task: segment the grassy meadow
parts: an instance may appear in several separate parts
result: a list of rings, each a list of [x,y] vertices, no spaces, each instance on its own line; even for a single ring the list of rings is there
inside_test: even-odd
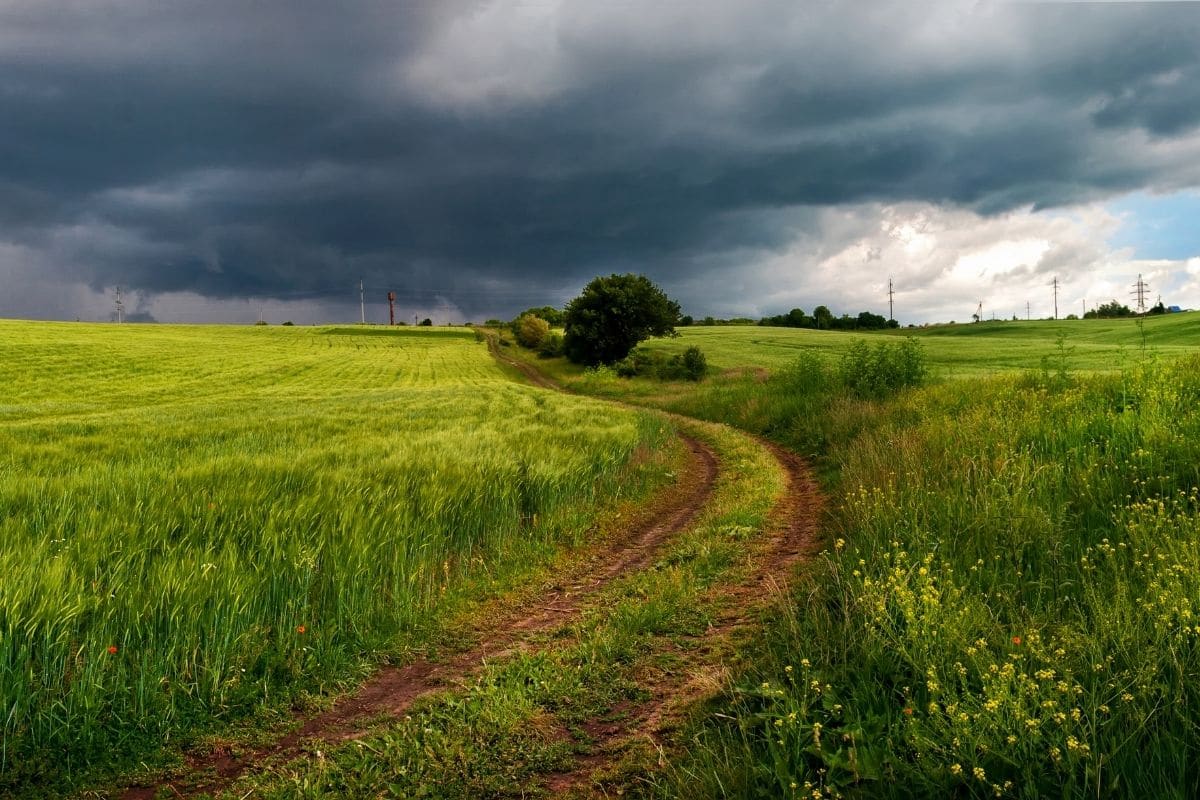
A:
[[[638,723],[639,705],[668,690],[666,709],[685,704],[715,682],[726,665],[740,663],[735,640],[713,635],[712,628],[744,613],[729,588],[752,575],[767,540],[761,536],[786,477],[770,453],[753,440],[726,426],[681,422],[681,430],[706,442],[719,456],[723,465],[710,498],[691,525],[667,542],[652,567],[623,574],[587,603],[580,618],[558,630],[546,631],[532,646],[505,658],[493,659],[457,692],[422,700],[402,718],[383,719],[356,741],[329,744],[321,758],[302,758],[244,778],[221,795],[221,800],[255,797],[283,800],[400,797],[451,798],[637,796],[645,792],[647,776],[659,772],[664,757],[655,740],[641,733],[631,738],[595,782],[588,781],[577,794],[544,792],[545,781],[556,773],[574,768],[581,754],[601,757],[606,751],[597,740],[607,728]]]
[[[666,793],[692,796],[1063,797],[1126,796],[1191,797],[1200,792],[1196,755],[1200,668],[1200,358],[1137,365],[1117,374],[1044,381],[1033,375],[1004,375],[977,382],[951,381],[878,400],[826,397],[815,425],[823,429],[822,459],[835,504],[827,522],[828,547],[769,626],[770,636],[748,672],[696,735],[687,760]]]
[[[975,377],[1005,371],[1039,369],[1043,358],[1058,359],[1061,345],[1070,351],[1071,364],[1078,370],[1108,371],[1137,360],[1143,349],[1165,356],[1183,355],[1200,346],[1200,313],[1183,313],[1145,318],[1144,326],[1134,319],[1035,321],[987,321],[977,324],[942,325],[868,333],[753,326],[679,327],[679,338],[653,340],[645,346],[674,353],[693,345],[701,347],[711,366],[721,370],[754,366],[775,369],[789,365],[802,353],[817,353],[836,359],[856,341],[898,336],[913,336],[923,343],[929,364],[936,375],[947,377]]]
[[[680,337],[651,345],[672,350],[699,343],[709,357],[713,375],[699,384],[622,379],[605,370],[581,372],[555,361],[541,362],[579,391],[628,399],[760,433],[814,458],[830,496],[825,552],[800,575],[789,598],[765,619],[767,635],[746,657],[750,665],[678,740],[681,752],[648,793],[662,797],[1194,797],[1200,794],[1200,437],[1200,356],[1196,355],[1198,316],[1185,314],[1145,321],[1146,348],[1136,322],[1000,323],[926,330],[916,337],[932,370],[928,384],[875,395],[851,391],[841,358],[855,339],[886,343],[894,334],[859,335],[756,328],[685,329]]]
[[[873,334],[734,327],[691,328],[647,346],[673,351],[698,343],[712,368],[701,383],[621,378],[508,347],[578,393],[628,401],[761,434],[813,459],[828,493],[823,551],[762,616],[763,635],[706,643],[712,622],[749,613],[723,587],[746,573],[783,477],[762,446],[723,425],[679,423],[718,451],[724,465],[711,502],[652,567],[615,580],[569,629],[548,635],[540,649],[497,660],[459,690],[426,701],[319,758],[249,774],[228,796],[311,797],[524,795],[590,747],[587,729],[688,674],[693,697],[716,693],[668,741],[669,751],[635,744],[602,781],[603,791],[652,798],[1200,796],[1200,354],[1200,314],[1132,321],[988,323]],[[583,541],[605,508],[644,497],[669,477],[670,430],[661,417],[514,382],[470,330],[90,325],[0,322],[0,699],[4,704],[0,791],[37,793],[49,778],[85,781],[241,719],[259,727],[286,706],[353,683],[373,663],[444,645],[454,613],[470,613],[472,599],[511,590],[563,545]],[[915,350],[930,372],[907,387],[872,379]]]
[[[660,421],[610,405],[520,385],[500,369],[470,330],[104,325],[0,322],[0,752],[0,794],[120,764],[191,735],[360,677],[370,663],[434,644],[442,617],[461,598],[498,589],[561,544],[581,541],[601,510],[622,497],[638,497],[663,477],[645,454],[661,449],[669,434]]]

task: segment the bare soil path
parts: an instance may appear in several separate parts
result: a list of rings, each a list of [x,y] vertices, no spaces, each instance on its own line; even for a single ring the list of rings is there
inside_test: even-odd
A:
[[[532,383],[542,388],[564,390],[560,384],[542,373],[534,366],[516,358],[511,357],[504,353],[502,346],[497,335],[491,334],[486,336],[489,351],[495,359],[517,370]]]
[[[700,646],[689,652],[689,669],[661,676],[649,684],[650,698],[624,707],[620,724],[596,720],[584,726],[593,739],[589,753],[580,756],[572,769],[550,776],[543,786],[552,797],[610,796],[602,780],[625,755],[631,745],[643,744],[661,755],[666,744],[664,735],[674,728],[692,706],[717,692],[726,676],[722,660],[728,648],[721,646],[754,626],[753,612],[764,608],[784,593],[795,564],[817,552],[819,544],[819,523],[825,501],[812,471],[802,458],[770,442],[759,440],[773,454],[788,474],[787,491],[773,510],[769,537],[755,557],[752,571],[742,582],[717,589],[716,598],[721,612],[704,634]]]
[[[297,729],[269,745],[238,755],[223,749],[191,755],[181,776],[149,785],[128,787],[120,796],[125,800],[151,800],[157,797],[188,797],[224,790],[245,773],[342,741],[358,738],[379,718],[403,716],[416,700],[460,686],[480,671],[485,662],[528,647],[538,635],[579,618],[589,600],[618,578],[651,566],[669,539],[689,526],[710,499],[718,476],[719,462],[710,448],[695,439],[682,435],[690,456],[675,485],[661,494],[601,547],[584,554],[568,575],[547,588],[533,602],[488,615],[470,638],[480,643],[440,659],[421,659],[402,666],[383,668],[357,690],[336,702],[329,710],[304,720]],[[788,475],[787,488],[774,509],[767,539],[756,548],[751,571],[740,582],[714,589],[718,615],[688,655],[689,668],[651,680],[648,699],[623,707],[620,723],[597,719],[584,725],[593,743],[568,769],[547,777],[542,787],[552,796],[591,796],[604,790],[600,778],[622,758],[632,744],[641,743],[661,751],[665,737],[690,706],[711,695],[722,684],[724,645],[753,626],[754,611],[770,602],[786,584],[795,564],[816,550],[823,497],[805,460],[761,438]],[[535,366],[504,353],[496,336],[488,336],[488,347],[493,356],[542,388],[566,391],[561,385],[540,373]]]
[[[682,437],[690,458],[674,484],[601,548],[584,554],[574,570],[532,602],[518,609],[487,616],[487,623],[471,633],[480,644],[441,660],[421,659],[403,666],[383,668],[358,689],[335,703],[331,709],[305,720],[298,729],[270,745],[237,755],[224,748],[189,756],[184,775],[152,784],[128,787],[120,796],[125,800],[150,800],[158,796],[187,797],[221,791],[246,772],[268,761],[284,760],[313,748],[318,743],[344,741],[361,736],[366,722],[386,716],[402,717],[417,699],[461,684],[480,670],[485,662],[512,653],[538,634],[577,618],[587,600],[620,576],[650,566],[665,542],[689,525],[711,496],[719,465],[711,449],[691,437]]]
[[[719,589],[715,598],[722,612],[707,630],[699,647],[690,653],[690,669],[652,681],[648,700],[623,706],[620,723],[597,719],[583,725],[593,739],[589,753],[578,756],[572,768],[548,777],[543,787],[552,797],[608,796],[600,779],[616,765],[631,743],[642,742],[662,754],[665,734],[674,727],[689,708],[715,691],[725,677],[722,659],[725,644],[755,624],[750,617],[786,592],[788,580],[798,562],[815,554],[819,546],[819,526],[824,507],[824,497],[810,465],[801,456],[758,436],[758,444],[769,450],[787,474],[787,488],[773,510],[768,539],[757,552],[751,572],[742,582]],[[528,363],[505,354],[494,336],[488,336],[489,349],[497,359],[523,373],[534,385],[561,390],[567,390]],[[766,378],[766,370],[753,370],[760,381]]]

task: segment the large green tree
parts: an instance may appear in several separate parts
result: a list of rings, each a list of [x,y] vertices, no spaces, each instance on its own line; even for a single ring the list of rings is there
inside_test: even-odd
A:
[[[564,316],[564,352],[570,360],[587,365],[610,364],[623,358],[640,342],[652,336],[672,334],[680,314],[680,305],[669,298],[646,276],[629,274],[595,278],[587,285],[582,294],[567,305]]]

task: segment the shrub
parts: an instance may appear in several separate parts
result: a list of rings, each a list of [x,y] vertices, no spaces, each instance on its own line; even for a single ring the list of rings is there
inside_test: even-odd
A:
[[[532,316],[540,318],[546,321],[552,326],[561,326],[564,322],[564,311],[550,306],[544,306],[542,307],[533,307],[521,312],[517,317]]]
[[[662,380],[687,380],[698,381],[703,378],[707,370],[706,358],[698,347],[691,346],[684,353],[669,356],[640,348],[636,348],[625,358],[613,365],[614,370],[620,377],[652,376]]]
[[[663,358],[642,348],[635,348],[623,359],[612,365],[615,372],[622,377],[634,377],[640,375],[646,375],[655,370]]]
[[[538,348],[542,341],[550,331],[550,323],[536,316],[525,314],[513,322],[513,332],[516,339],[522,346],[533,349]]]
[[[811,351],[803,351],[794,361],[774,374],[770,381],[779,387],[779,392],[793,396],[798,395],[809,396],[821,394],[830,394],[838,385],[838,376],[822,357]]]
[[[848,389],[859,397],[879,398],[895,392],[902,387],[920,385],[928,374],[923,349],[916,339],[910,337],[898,342],[878,342],[873,347],[863,340],[857,341],[843,357],[840,366],[841,378]]]
[[[538,347],[539,356],[545,358],[551,358],[561,356],[563,351],[563,336],[557,332],[549,331],[542,339]]]
[[[705,357],[699,347],[691,346],[686,349],[681,360],[683,370],[687,379],[697,381],[703,378],[707,371],[707,362]]]

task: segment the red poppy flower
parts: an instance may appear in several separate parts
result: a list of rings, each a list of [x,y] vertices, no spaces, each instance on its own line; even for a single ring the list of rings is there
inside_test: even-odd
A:
[[[908,716],[912,716],[914,712],[912,708],[911,707],[908,707],[904,708],[903,713]]]
[[[306,633],[306,626],[302,625],[298,625],[296,629],[297,633],[302,634]]]
[[[1013,636],[1012,639],[1012,643],[1015,645],[1021,645],[1022,641],[1021,637],[1019,636]]]
[[[111,655],[115,655],[118,651],[118,647],[115,645],[111,645],[107,648],[107,652]]]

